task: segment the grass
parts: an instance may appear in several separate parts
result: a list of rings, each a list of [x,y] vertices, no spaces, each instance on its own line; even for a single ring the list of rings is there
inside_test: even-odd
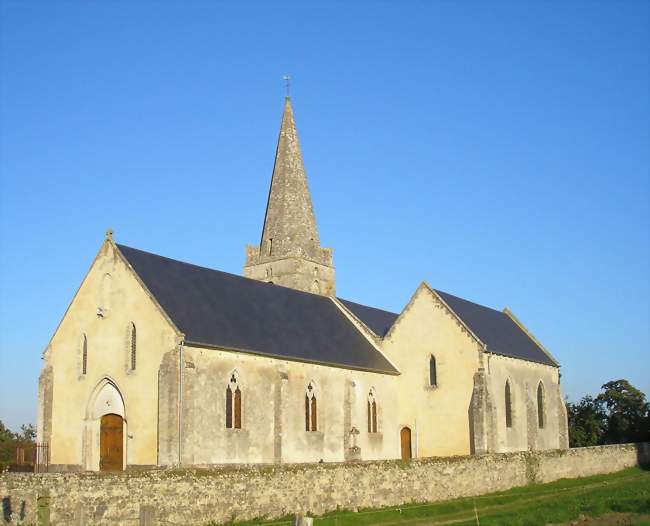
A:
[[[650,472],[637,468],[631,468],[617,473],[574,479],[565,479],[547,484],[537,484],[516,488],[503,492],[428,504],[416,504],[367,510],[334,512],[314,519],[314,526],[419,525],[452,524],[456,526],[477,526],[477,516],[481,526],[534,526],[552,523],[565,523],[583,517],[599,517],[612,514],[631,520],[620,524],[650,524]],[[290,517],[269,522],[257,521],[237,524],[261,524],[283,526],[292,524]]]

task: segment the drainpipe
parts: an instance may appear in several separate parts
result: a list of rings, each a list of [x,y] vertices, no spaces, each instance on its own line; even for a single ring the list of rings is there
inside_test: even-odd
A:
[[[178,467],[182,466],[182,441],[183,419],[183,383],[184,361],[184,340],[181,340],[179,347],[179,385],[178,408]]]

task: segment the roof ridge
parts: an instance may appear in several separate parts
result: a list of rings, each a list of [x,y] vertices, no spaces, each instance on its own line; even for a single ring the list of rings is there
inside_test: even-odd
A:
[[[443,300],[486,346],[486,351],[492,353],[552,366],[559,367],[559,363],[530,332],[511,313],[507,308],[502,311],[476,303],[455,295],[434,289]]]
[[[358,328],[363,335],[380,354],[393,366],[396,371],[400,371],[396,364],[383,352],[379,343],[383,340],[383,335],[377,335],[373,329],[367,325],[367,323],[363,320],[338,298],[334,297],[330,300],[355,324],[357,323],[361,326]]]
[[[124,248],[140,252],[147,255],[152,256],[199,269],[205,270],[232,277],[251,283],[259,284],[265,286],[270,286],[279,287],[283,290],[286,290],[301,294],[307,294],[310,296],[318,296],[327,299],[327,297],[293,288],[284,286],[276,283],[270,283],[251,278],[237,274],[205,266],[196,264],[147,251],[138,248],[116,243],[116,244],[120,249]]]
[[[557,365],[559,365],[559,363],[555,358],[521,321],[519,319],[508,307],[504,307],[503,313],[515,323],[519,328],[521,330]]]
[[[505,314],[501,310],[478,303],[474,301],[469,300],[457,295],[438,289],[433,288],[437,292],[446,295],[470,304],[475,305],[482,308],[487,309],[500,314]]]
[[[387,313],[393,315],[397,316],[400,314],[388,310],[364,304],[337,296],[336,299],[349,303],[350,303],[366,308],[368,308],[376,310]]]
[[[178,259],[173,258],[166,256],[161,255],[156,253],[144,250],[134,247],[122,244],[116,243],[118,247],[137,251],[142,253],[160,258],[194,267],[217,272],[224,274],[228,274],[237,277],[245,279],[251,279],[251,281],[257,281],[237,274],[232,273],[205,266],[199,265]]]

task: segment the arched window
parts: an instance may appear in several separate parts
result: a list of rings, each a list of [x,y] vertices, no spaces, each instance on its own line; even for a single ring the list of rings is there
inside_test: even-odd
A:
[[[433,355],[430,357],[429,364],[429,382],[430,386],[434,387],[437,386],[437,374],[436,361],[434,356]]]
[[[226,428],[235,429],[241,429],[242,425],[241,410],[242,410],[241,395],[241,391],[238,380],[238,376],[236,372],[233,372],[226,389]]]
[[[368,413],[368,433],[378,433],[378,428],[377,421],[378,423],[377,412],[377,405],[375,389],[371,387],[368,397],[367,407]]]
[[[226,408],[225,406],[226,412],[226,428],[232,428],[232,391],[229,384],[226,389]]]
[[[81,369],[82,375],[86,375],[87,373],[88,355],[88,351],[87,338],[85,334],[83,334],[81,344]]]
[[[129,361],[131,370],[135,370],[136,368],[137,341],[137,333],[135,324],[132,321],[130,325],[129,338]]]
[[[512,409],[511,390],[509,382],[510,381],[506,381],[505,388],[505,407],[506,427],[511,429],[512,425]]]
[[[543,383],[540,381],[538,385],[537,392],[537,401],[538,423],[538,427],[543,429],[545,424],[544,403],[544,390]]]
[[[320,292],[320,285],[318,280],[314,280],[311,288],[313,293],[319,294]]]
[[[308,385],[305,396],[305,427],[306,431],[317,431],[318,427],[317,406],[315,383],[312,380]]]

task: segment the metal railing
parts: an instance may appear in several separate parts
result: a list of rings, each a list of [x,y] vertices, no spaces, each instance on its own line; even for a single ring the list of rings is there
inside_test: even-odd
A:
[[[44,442],[42,443],[23,444],[16,447],[16,471],[31,471],[35,473],[43,473],[48,471],[49,465],[49,444]]]

